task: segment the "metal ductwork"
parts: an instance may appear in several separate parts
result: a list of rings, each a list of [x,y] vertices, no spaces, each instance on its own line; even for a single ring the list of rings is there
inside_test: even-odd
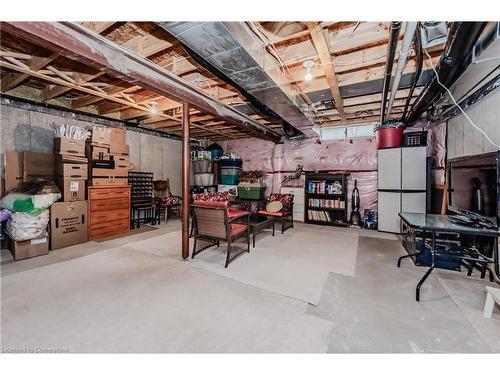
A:
[[[473,47],[480,35],[486,25],[486,22],[455,22],[451,27],[443,56],[442,56],[437,70],[437,74],[441,83],[448,88],[457,80],[467,67],[465,62]],[[428,108],[433,102],[444,90],[438,82],[437,76],[435,76],[427,85],[415,101],[410,111],[404,120],[408,124],[414,123]]]
[[[312,127],[314,122],[309,112],[309,107],[305,101],[294,89],[290,82],[284,77],[279,64],[266,50],[262,43],[258,41],[246,24],[241,22],[161,22],[157,23],[175,37],[185,46],[186,50],[198,63],[218,77],[239,90],[258,111],[278,119],[283,122],[283,130],[288,138],[296,138],[305,136],[298,128],[308,126]]]
[[[382,95],[380,119],[380,125],[384,123],[385,115],[386,104],[391,77],[392,73],[395,54],[398,41],[399,34],[401,26],[401,22],[397,21],[391,23],[388,48],[387,51],[387,60],[385,69],[384,80],[382,91]]]

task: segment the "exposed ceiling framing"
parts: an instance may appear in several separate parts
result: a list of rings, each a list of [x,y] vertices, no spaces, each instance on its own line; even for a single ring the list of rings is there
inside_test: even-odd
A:
[[[67,30],[67,36],[77,36],[81,43],[93,43],[114,56],[124,53],[125,59],[116,57],[114,62],[106,59],[109,55],[92,56],[72,42],[62,46],[46,40],[56,36],[38,28],[42,23],[1,23],[0,71],[2,92],[15,96],[28,90],[33,93],[33,99],[136,123],[155,130],[180,135],[182,100],[188,99],[195,104],[190,113],[192,124],[191,137],[212,140],[235,139],[256,136],[276,140],[283,134],[281,120],[257,111],[238,90],[198,65],[186,52],[178,40],[152,22],[84,22],[79,25],[68,23],[54,23],[53,34]],[[262,44],[262,53],[276,54],[281,62],[281,69],[291,87],[300,92],[314,113],[315,120],[319,126],[332,126],[371,122],[376,122],[380,109],[379,81],[383,78],[389,22],[325,22],[321,23],[283,22],[252,22],[265,34],[268,42]],[[192,97],[187,97],[140,75],[138,69],[131,75],[126,64],[143,64],[160,76],[194,93]],[[401,116],[408,85],[403,84],[398,91],[390,119],[396,119]],[[303,63],[306,59],[314,61],[311,81],[304,81],[305,70]],[[409,75],[415,71],[415,56],[410,56],[403,74]],[[430,53],[436,65],[444,47],[440,45],[431,48]],[[312,133],[310,127],[301,129],[307,135]],[[425,80],[412,95],[418,95]],[[396,62],[399,56],[400,40],[397,47]],[[156,107],[157,112],[153,115],[151,107]],[[425,62],[424,71],[430,68]]]

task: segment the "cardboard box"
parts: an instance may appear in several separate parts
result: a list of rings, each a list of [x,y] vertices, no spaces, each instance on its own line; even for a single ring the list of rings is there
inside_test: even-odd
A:
[[[129,154],[129,146],[126,144],[112,144],[110,147],[110,153],[114,155],[124,156],[128,156]]]
[[[92,177],[89,181],[89,185],[94,186],[123,186],[128,185],[128,177]]]
[[[110,146],[111,135],[110,128],[93,128],[91,131],[91,136],[89,142],[93,145],[97,145],[97,146],[109,148]]]
[[[61,178],[71,179],[78,180],[86,180],[88,177],[88,166],[89,165],[85,164],[60,163],[56,165],[56,178],[60,179]]]
[[[87,154],[89,159],[94,160],[110,160],[110,155],[109,148],[105,147],[95,146],[89,144],[88,146],[87,144]]]
[[[47,176],[54,175],[54,155],[51,153],[27,152],[22,153],[24,157],[23,166],[23,170],[24,172],[28,171],[29,173],[34,175],[37,174]]]
[[[111,130],[110,138],[111,142],[110,143],[111,147],[115,144],[126,144],[126,128],[124,127],[112,127]]]
[[[18,260],[48,254],[49,248],[49,242],[47,237],[46,237],[23,241],[16,241],[10,238],[10,250],[13,255],[15,260]]]
[[[77,202],[57,202],[52,205],[50,209],[50,235],[51,249],[53,250],[74,245],[81,243],[86,242],[88,237],[87,230],[87,201],[79,201]]]
[[[116,162],[130,162],[130,156],[128,155],[124,155],[111,153],[111,155],[113,159]]]
[[[54,153],[65,155],[72,155],[74,156],[85,157],[85,140],[77,140],[66,138],[54,138]]]
[[[58,186],[62,193],[62,198],[64,202],[81,201],[85,200],[85,180],[79,179],[72,179],[65,178],[61,179],[57,179],[56,182]]]
[[[120,166],[120,167],[115,164],[115,168],[114,169],[102,168],[92,168],[91,176],[94,177],[126,177],[128,178],[129,167],[128,163],[126,166]]]
[[[88,164],[88,159],[84,157],[78,156],[66,155],[65,153],[64,155],[60,154],[55,154],[55,162],[56,164],[61,163],[84,164]]]
[[[31,179],[38,178],[44,178],[53,179],[54,173],[54,155],[51,153],[27,152],[23,152],[23,181],[27,181]]]
[[[16,187],[23,182],[23,153],[14,151],[4,151],[4,156],[5,186],[4,185],[5,193]]]
[[[114,169],[115,167],[115,161],[113,160],[93,159],[90,164],[90,168],[95,168],[110,169]]]

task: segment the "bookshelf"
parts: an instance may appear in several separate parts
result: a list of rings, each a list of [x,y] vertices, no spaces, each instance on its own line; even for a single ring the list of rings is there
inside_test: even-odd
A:
[[[348,174],[342,173],[307,173],[305,183],[305,222],[308,223],[321,225],[344,226],[348,226],[347,213],[347,178]]]

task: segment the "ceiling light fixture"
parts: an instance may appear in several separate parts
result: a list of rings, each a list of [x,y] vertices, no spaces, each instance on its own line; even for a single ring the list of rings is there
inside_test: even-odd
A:
[[[312,69],[314,65],[314,61],[312,60],[307,60],[303,62],[303,65],[306,69],[306,73],[304,77],[304,80],[307,81],[311,81],[313,77],[312,73]]]
[[[157,114],[158,110],[157,109],[157,102],[155,101],[151,101],[150,104],[150,110],[149,108],[150,113],[154,115]]]

